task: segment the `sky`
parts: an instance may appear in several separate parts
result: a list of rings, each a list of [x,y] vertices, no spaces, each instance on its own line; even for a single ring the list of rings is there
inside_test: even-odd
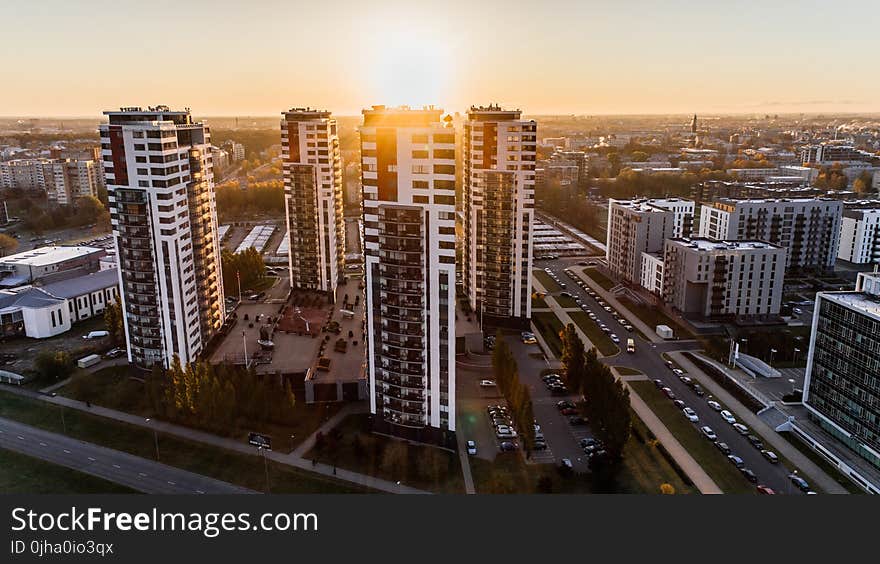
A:
[[[119,106],[164,104],[191,108],[196,115],[277,115],[289,107],[308,106],[328,109],[340,115],[354,115],[373,104],[437,105],[451,112],[491,102],[522,109],[526,114],[774,113],[880,112],[880,74],[876,65],[880,46],[880,11],[875,0],[701,0],[541,0],[405,2],[394,0],[331,0],[303,2],[296,0],[111,0],[0,0],[4,22],[0,45],[5,64],[0,93],[0,116],[94,116]]]

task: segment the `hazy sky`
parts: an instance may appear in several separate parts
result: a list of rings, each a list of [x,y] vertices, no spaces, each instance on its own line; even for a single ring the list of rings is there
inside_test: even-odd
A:
[[[392,0],[235,0],[30,0],[0,0],[4,23],[0,43],[5,65],[0,90],[0,115],[88,116],[125,105],[190,106],[197,115],[274,115],[291,106],[318,106],[342,114],[356,114],[369,104],[434,103],[454,112],[475,103],[498,102],[535,114],[557,113],[818,112],[880,112],[880,7],[875,0],[661,0],[539,0],[408,2]]]

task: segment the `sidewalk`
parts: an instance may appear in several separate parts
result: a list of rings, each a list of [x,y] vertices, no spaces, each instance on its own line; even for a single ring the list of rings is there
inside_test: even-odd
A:
[[[167,422],[153,419],[148,422],[142,417],[99,406],[86,407],[85,403],[61,396],[50,397],[33,391],[3,385],[2,389],[20,395],[104,417],[170,435],[249,455],[257,454],[257,449],[238,440],[231,439]],[[304,459],[295,452],[288,454],[269,452],[267,458],[282,464],[389,493],[425,494],[430,492],[414,488],[321,463],[314,465],[311,460]]]
[[[776,452],[789,460],[804,474],[827,493],[840,494],[849,493],[845,489],[794,446],[780,436],[762,420],[692,362],[682,352],[669,352],[669,356],[692,377],[699,381],[708,393],[712,394],[733,411],[745,425],[756,431]]]

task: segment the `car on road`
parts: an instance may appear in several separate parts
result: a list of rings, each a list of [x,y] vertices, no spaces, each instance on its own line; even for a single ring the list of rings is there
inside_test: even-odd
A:
[[[502,452],[510,452],[518,450],[518,443],[511,441],[504,441],[500,443],[500,448]]]
[[[771,488],[765,485],[759,485],[755,487],[758,494],[770,495],[774,495],[775,491]]]
[[[774,464],[778,463],[779,459],[777,455],[773,452],[768,450],[762,450],[761,453],[768,460],[772,463]]]
[[[723,442],[717,441],[713,444],[724,454],[727,455],[731,454],[731,450],[729,446],[725,443]]]
[[[662,380],[658,379],[654,379],[653,381],[657,388],[662,388],[664,387],[664,383]]]
[[[561,376],[559,374],[555,373],[548,373],[541,376],[542,381],[547,382],[550,380],[561,380]]]
[[[484,379],[479,382],[480,387],[495,387],[497,383],[493,380],[486,380]]]
[[[753,434],[748,434],[747,439],[754,447],[760,451],[764,451],[764,445],[760,438]]]
[[[714,441],[718,438],[717,437],[713,430],[708,426],[704,426],[700,428],[700,430],[704,436],[710,440]]]
[[[673,404],[678,408],[683,410],[686,406],[685,402],[683,400],[677,399],[673,401]]]
[[[572,461],[568,458],[563,458],[561,461],[561,467],[568,470],[572,470],[573,469],[573,465]]]
[[[736,419],[735,418],[730,411],[726,410],[720,411],[720,415],[724,421],[731,425],[737,423]]]
[[[684,415],[688,418],[688,420],[695,423],[699,421],[699,417],[693,409],[689,407],[685,407],[683,410]]]
[[[744,425],[740,423],[736,423],[732,424],[732,426],[739,434],[744,435],[748,435],[749,433],[749,428]]]
[[[562,410],[568,408],[575,408],[576,406],[574,403],[568,400],[562,400],[556,403],[556,405],[557,409]]]
[[[569,418],[569,424],[577,426],[582,425],[586,425],[587,421],[584,417],[580,416],[573,416]]]
[[[698,384],[694,383],[692,387],[693,392],[698,396],[701,397],[705,395],[705,393],[702,387]]]
[[[675,374],[680,377],[684,375],[685,373],[684,371],[678,368],[673,368],[672,370],[674,374]]]
[[[660,389],[669,399],[674,400],[676,397],[673,391],[668,387],[664,387]]]
[[[561,414],[565,416],[577,415],[578,411],[576,408],[572,407],[566,407],[561,410]]]
[[[688,386],[692,386],[693,382],[691,378],[683,375],[679,375],[679,378],[681,382]]]
[[[547,445],[545,441],[543,440],[535,440],[533,447],[534,450],[547,450]]]
[[[522,344],[536,344],[537,342],[536,336],[530,332],[525,332],[521,333]]]
[[[580,439],[580,444],[581,448],[584,448],[592,446],[598,446],[600,445],[599,441],[594,438],[588,437]]]
[[[620,343],[620,339],[617,335],[612,333],[610,336],[611,341],[615,343]]]
[[[707,400],[707,405],[711,408],[716,411],[721,411],[722,409],[722,405],[717,402],[713,400],[709,400],[708,402]]]
[[[758,479],[755,473],[751,470],[747,468],[740,468],[740,471],[747,480],[753,484],[757,484]]]
[[[744,461],[739,457],[735,455],[732,454],[727,456],[728,460],[735,466],[739,469],[745,468],[744,467]]]
[[[548,388],[551,393],[555,395],[568,395],[569,391],[567,387],[563,384],[559,383],[554,383],[550,385],[549,384]]]
[[[118,348],[114,348],[107,352],[103,355],[105,359],[112,359],[117,358],[127,353],[126,349]]]
[[[628,324],[624,324],[625,331],[632,332],[634,331],[634,327],[632,325]]]
[[[468,440],[466,444],[467,448],[467,451],[468,455],[475,455],[477,454],[477,450],[475,441],[471,440]]]

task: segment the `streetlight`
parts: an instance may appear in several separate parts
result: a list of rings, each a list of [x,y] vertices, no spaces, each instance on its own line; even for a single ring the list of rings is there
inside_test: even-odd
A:
[[[797,356],[800,351],[802,350],[796,347],[793,350],[793,363],[796,363],[797,361]]]
[[[770,361],[769,363],[772,367],[772,363],[776,352],[778,352],[777,349],[773,348],[771,348],[770,351]]]
[[[788,380],[792,387],[791,394],[794,395],[795,393],[795,388],[796,380],[793,378],[789,378]]]
[[[244,355],[245,367],[247,370],[248,366],[248,360],[247,349],[246,338],[246,334],[245,330],[242,330],[243,343],[244,351]]]
[[[158,462],[160,458],[159,455],[159,451],[158,434],[155,426],[150,425],[153,431],[154,437],[154,441],[156,453],[156,459]],[[144,422],[149,425],[153,419],[147,417]]]
[[[266,481],[266,494],[270,493],[269,475],[268,470],[268,463],[264,447],[258,446],[258,450],[262,454],[264,462],[265,475]]]

